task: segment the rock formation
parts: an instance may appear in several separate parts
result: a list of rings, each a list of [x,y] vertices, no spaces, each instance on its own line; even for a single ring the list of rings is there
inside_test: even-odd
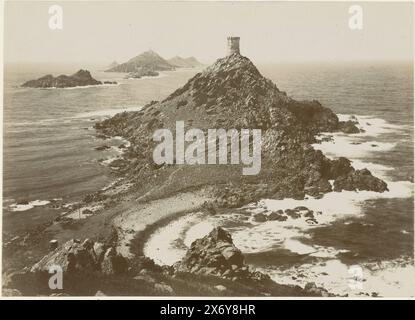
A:
[[[314,283],[309,283],[305,289],[295,286],[277,284],[264,274],[250,269],[244,263],[244,258],[240,251],[233,245],[231,237],[229,233],[220,228],[216,228],[207,236],[194,242],[185,257],[173,267],[156,265],[153,260],[142,256],[136,257],[132,260],[128,260],[117,254],[114,248],[99,242],[95,242],[88,239],[82,240],[73,239],[52,251],[30,268],[17,271],[14,270],[3,274],[2,295],[7,296],[32,296],[43,295],[58,296],[79,295],[83,296],[130,295],[154,295],[158,296],[183,295],[189,296],[226,295],[239,296],[243,295],[256,296],[328,296],[327,290],[316,287]],[[57,289],[49,287],[49,282],[51,278],[50,268],[60,266],[63,272],[62,279],[62,288]]]
[[[108,65],[107,69],[111,69],[119,65],[118,62],[114,61]]]
[[[263,77],[251,61],[238,53],[233,53],[221,59],[192,78],[182,87],[176,90],[162,101],[149,103],[141,111],[122,113],[95,125],[97,129],[108,135],[120,135],[130,141],[131,145],[126,153],[127,162],[123,170],[132,181],[144,181],[149,184],[153,183],[155,176],[165,177],[165,181],[178,190],[210,183],[217,192],[218,203],[226,207],[235,207],[265,197],[281,199],[287,197],[301,199],[306,195],[318,196],[334,190],[329,180],[334,180],[335,191],[348,190],[370,190],[381,192],[387,190],[387,184],[375,177],[367,169],[363,172],[355,170],[347,159],[330,160],[312,147],[318,133],[340,131],[346,128],[346,132],[359,131],[354,123],[341,123],[336,115],[317,101],[297,101],[289,97],[271,81]],[[163,128],[175,132],[176,121],[184,121],[187,129],[194,127],[205,131],[212,128],[221,128],[227,130],[234,128],[262,129],[262,168],[258,175],[248,177],[242,176],[239,166],[217,165],[213,168],[209,166],[197,165],[181,167],[178,173],[175,165],[157,165],[153,162],[152,155],[155,145],[152,136],[156,129]],[[156,184],[163,184],[161,177]]]
[[[143,67],[135,71],[130,73],[125,77],[128,79],[132,78],[133,79],[139,79],[143,77],[155,77],[159,75],[159,73],[158,72],[151,69],[148,69],[144,67]]]
[[[269,279],[269,277],[259,272],[251,271],[244,263],[244,258],[240,250],[234,246],[232,239],[230,234],[220,227],[214,229],[206,236],[200,239],[194,241],[182,260],[174,265],[176,272],[189,272],[197,274],[210,275],[214,275],[233,280],[233,281],[245,279],[256,280],[260,280]]]
[[[143,72],[143,70],[148,71],[161,71],[174,70],[174,66],[169,63],[155,52],[151,50],[149,50],[131,59],[126,62],[113,67],[105,71],[110,72],[123,72],[130,73]]]
[[[82,86],[95,85],[102,85],[103,83],[93,78],[88,70],[82,70],[82,69],[70,76],[62,75],[55,77],[51,75],[47,75],[43,77],[33,80],[28,81],[23,84],[22,87],[43,88],[61,88]]]
[[[117,274],[125,272],[127,268],[127,262],[123,257],[116,253],[115,249],[99,242],[94,242],[86,238],[81,244],[81,240],[73,239],[52,251],[44,257],[29,270],[33,273],[42,272],[48,272],[50,268],[55,265],[60,266],[64,273],[90,273],[97,272],[105,274]]]

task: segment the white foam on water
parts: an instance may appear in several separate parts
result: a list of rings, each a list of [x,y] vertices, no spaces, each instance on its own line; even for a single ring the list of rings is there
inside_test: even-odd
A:
[[[361,141],[355,136],[342,133],[323,133],[318,136],[322,137],[326,137],[331,136],[333,140],[327,141],[323,141],[320,143],[316,143],[312,145],[314,149],[322,151],[327,157],[332,159],[338,157],[343,156],[351,158],[361,158],[369,156],[372,152],[383,152],[392,150],[396,145],[396,143],[387,142],[367,141]]]
[[[315,283],[318,287],[322,287],[330,292],[338,295],[361,296],[404,297],[415,297],[415,267],[413,262],[408,262],[402,259],[398,259],[377,263],[370,263],[355,265],[347,265],[336,259],[329,259],[312,264],[308,263],[282,270],[259,269],[269,274],[274,281],[281,284],[298,285],[304,288],[307,283],[311,282]]]
[[[301,255],[305,254],[309,254],[316,253],[317,250],[313,247],[308,245],[306,245],[297,240],[292,239],[288,239],[284,241],[283,246],[287,249],[293,252],[295,252]]]

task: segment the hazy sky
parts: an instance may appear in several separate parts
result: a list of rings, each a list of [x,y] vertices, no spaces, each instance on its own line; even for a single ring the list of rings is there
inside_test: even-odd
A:
[[[309,3],[269,2],[251,3],[219,2],[160,2],[156,3],[108,1],[104,2],[5,2],[5,62],[63,62],[108,63],[114,60],[122,62],[150,48],[167,58],[177,55],[184,56],[194,56],[207,64],[226,54],[226,36],[231,35],[241,36],[241,53],[258,62],[349,60],[413,60],[413,7],[411,3],[335,3],[313,2]],[[50,30],[48,26],[49,15],[48,9],[51,4],[60,4],[63,9],[63,30]],[[348,24],[350,4],[357,4],[363,6],[363,30],[350,30]]]

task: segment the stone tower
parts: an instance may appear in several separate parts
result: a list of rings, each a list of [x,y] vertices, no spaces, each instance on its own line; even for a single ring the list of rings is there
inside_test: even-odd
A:
[[[230,55],[235,53],[240,54],[239,41],[240,43],[240,37],[235,37],[231,36],[227,38],[228,44],[228,54]]]

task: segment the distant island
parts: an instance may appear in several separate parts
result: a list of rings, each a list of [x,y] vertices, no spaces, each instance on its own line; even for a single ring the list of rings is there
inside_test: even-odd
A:
[[[190,68],[201,67],[204,65],[200,62],[194,57],[183,58],[179,56],[176,56],[168,60],[168,62],[176,67],[181,68]]]
[[[111,84],[118,84],[114,81],[106,81],[102,82],[97,80],[93,78],[88,70],[81,69],[74,74],[69,76],[65,75],[60,75],[56,77],[50,74],[37,79],[28,81],[23,84],[22,87],[41,88],[64,88],[73,87],[94,85]]]

